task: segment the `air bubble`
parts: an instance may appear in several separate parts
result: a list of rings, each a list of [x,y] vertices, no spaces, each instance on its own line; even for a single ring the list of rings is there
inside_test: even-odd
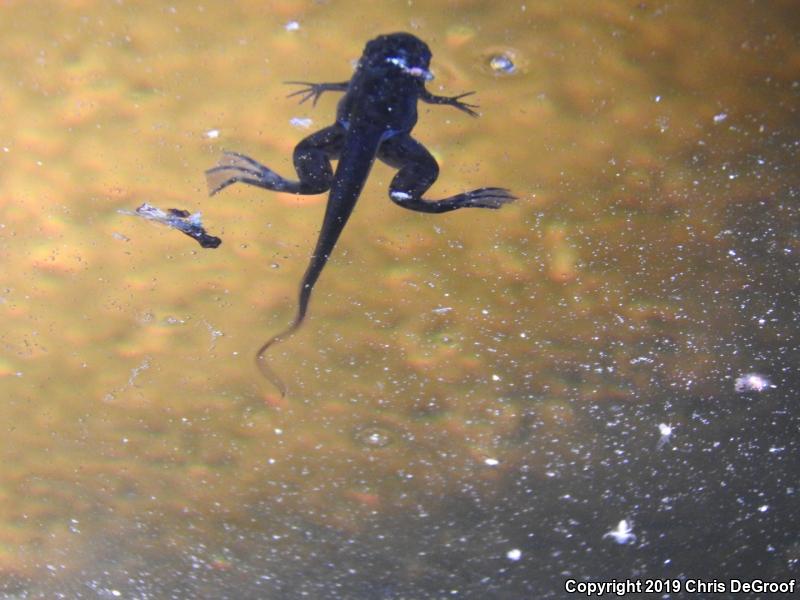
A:
[[[390,430],[384,427],[377,425],[368,426],[356,429],[353,435],[355,441],[360,445],[366,448],[371,449],[385,448],[393,443],[394,439],[394,433]]]
[[[516,67],[511,57],[506,54],[500,54],[489,57],[489,66],[492,71],[498,74],[507,75],[514,73],[516,71]]]
[[[480,65],[481,69],[496,76],[510,76],[520,74],[527,66],[527,62],[523,56],[515,49],[508,47],[491,47],[483,50],[480,56]]]

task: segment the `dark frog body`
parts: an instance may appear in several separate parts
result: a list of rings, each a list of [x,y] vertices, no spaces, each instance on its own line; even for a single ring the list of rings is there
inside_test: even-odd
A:
[[[390,185],[389,194],[392,201],[405,208],[426,213],[441,213],[467,207],[498,208],[515,199],[506,189],[494,187],[482,188],[438,200],[423,199],[423,195],[438,177],[439,169],[434,157],[409,134],[417,121],[417,102],[450,105],[475,117],[474,106],[461,101],[467,94],[450,97],[435,96],[426,90],[425,82],[433,78],[428,69],[432,54],[426,44],[407,32],[378,36],[368,42],[351,79],[340,83],[323,83],[289,82],[308,86],[290,95],[302,95],[301,103],[310,99],[315,103],[324,91],[346,92],[338,105],[336,122],[302,140],[294,150],[293,161],[299,180],[293,181],[283,178],[267,167],[246,156],[236,153],[225,153],[218,165],[206,172],[211,196],[236,181],[272,190],[300,194],[317,194],[330,190],[326,211],[319,237],[300,287],[298,312],[290,326],[263,344],[257,354],[258,365],[267,378],[285,394],[285,388],[265,362],[264,355],[268,348],[297,330],[304,320],[313,287],[322,271],[357,201],[376,158],[398,170]],[[330,162],[339,159],[335,174]]]

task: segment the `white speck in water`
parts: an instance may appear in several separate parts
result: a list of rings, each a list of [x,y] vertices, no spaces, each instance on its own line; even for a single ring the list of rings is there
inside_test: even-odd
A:
[[[725,113],[721,113],[714,115],[713,120],[715,124],[721,123],[727,119],[728,115]]]
[[[483,463],[487,465],[488,466],[495,466],[499,465],[499,460],[494,458],[486,458]]]
[[[636,535],[632,533],[632,523],[625,519],[623,519],[618,523],[617,528],[610,531],[603,535],[603,538],[612,538],[619,544],[625,544],[634,543],[636,540]]]
[[[493,374],[492,376],[492,380],[495,381],[499,381],[502,379],[497,374]]]
[[[770,388],[774,388],[775,387],[768,378],[763,375],[756,373],[748,373],[736,378],[734,385],[735,391],[739,393],[750,392],[762,392]]]
[[[299,22],[295,21],[290,21],[286,23],[285,28],[286,31],[296,31],[300,29],[300,25]]]
[[[519,561],[522,555],[521,549],[515,548],[510,550],[506,553],[506,557],[510,560],[513,561]]]
[[[174,316],[170,315],[163,318],[163,324],[171,326],[178,326],[183,325],[187,322],[185,320]]]
[[[132,369],[131,372],[128,383],[129,386],[136,386],[135,381],[138,376],[142,372],[146,370],[150,367],[150,362],[149,358],[145,358],[139,366]]]
[[[207,328],[210,334],[211,338],[211,348],[214,349],[216,341],[219,337],[225,336],[223,332],[214,328],[209,322],[203,321]]]
[[[313,125],[313,120],[309,118],[300,118],[296,117],[289,120],[290,124],[294,127],[300,129],[308,129]]]
[[[761,505],[763,506],[758,507],[758,511],[764,513],[768,511],[769,507],[768,505]]]
[[[216,139],[220,136],[220,131],[217,129],[210,129],[204,133],[204,136],[209,139]]]
[[[438,307],[432,310],[432,312],[436,314],[446,314],[452,311],[454,309],[451,307]]]
[[[673,427],[669,425],[661,422],[658,426],[659,431],[661,436],[657,444],[656,449],[660,449],[669,442],[673,432]]]
[[[630,361],[629,361],[631,365],[634,365],[642,363],[648,364],[652,364],[654,361],[654,359],[646,356],[642,356],[631,359]]]

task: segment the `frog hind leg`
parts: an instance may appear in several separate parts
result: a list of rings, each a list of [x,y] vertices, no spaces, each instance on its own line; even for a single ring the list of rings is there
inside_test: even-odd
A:
[[[383,162],[399,170],[390,184],[389,193],[390,199],[403,208],[426,213],[441,213],[471,207],[496,209],[516,199],[507,189],[499,187],[484,187],[442,199],[432,200],[423,198],[424,193],[431,187],[438,177],[439,169],[437,162],[424,146],[408,135],[396,135],[385,141],[378,150],[378,158]]]
[[[293,161],[298,177],[297,181],[286,179],[248,156],[235,152],[224,152],[217,165],[209,169],[205,173],[210,197],[231,185],[238,182],[270,190],[298,194],[318,194],[329,190],[333,177],[333,172],[330,161],[338,158],[344,141],[345,129],[336,123],[311,135],[299,142],[293,153]]]

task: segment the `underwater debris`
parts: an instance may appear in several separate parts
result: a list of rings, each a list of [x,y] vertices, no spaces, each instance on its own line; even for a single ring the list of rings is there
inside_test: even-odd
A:
[[[636,542],[636,535],[632,533],[633,522],[623,519],[618,523],[617,528],[610,531],[604,534],[602,538],[612,538],[619,544],[623,545]]]
[[[734,385],[736,393],[755,392],[762,392],[775,387],[768,378],[763,375],[756,373],[748,373],[736,378]]]
[[[674,430],[673,426],[663,423],[659,423],[658,427],[660,434],[660,438],[655,449],[660,450],[664,446],[669,443]]]
[[[165,211],[147,203],[144,203],[134,211],[123,209],[118,210],[122,214],[139,216],[150,221],[154,221],[178,230],[194,239],[204,248],[217,248],[221,243],[221,239],[208,234],[202,225],[200,212],[192,214],[188,211],[170,208]]]

